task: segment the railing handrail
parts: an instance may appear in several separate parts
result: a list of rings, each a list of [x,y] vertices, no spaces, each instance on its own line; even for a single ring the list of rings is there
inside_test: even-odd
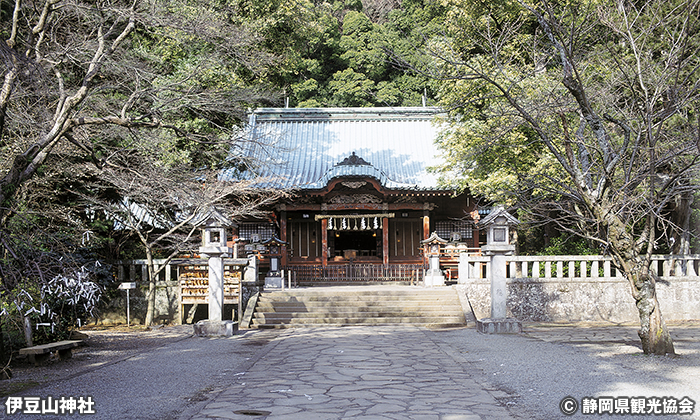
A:
[[[617,279],[621,278],[620,273],[614,268],[612,257],[599,255],[550,255],[520,256],[512,255],[505,258],[509,266],[509,279],[522,278],[531,278],[604,279],[608,278]],[[652,258],[652,270],[662,278],[695,277],[700,276],[700,254],[683,255],[671,254],[654,254]],[[463,252],[459,254],[461,260],[469,265],[466,274],[460,269],[460,277],[471,279],[486,278],[490,267],[490,256],[474,255],[470,252]],[[171,260],[167,265],[164,275],[165,279],[171,278],[171,268],[182,264],[202,266],[207,264],[206,259],[180,259]],[[120,281],[125,278],[124,268],[131,265],[131,272],[139,265],[144,271],[147,259],[136,259],[117,262],[120,268]],[[224,259],[224,266],[240,266],[245,259]],[[297,270],[312,266],[304,264],[289,264],[285,269],[293,268]],[[157,266],[161,266],[169,260],[163,259],[154,259],[153,263]],[[361,262],[353,262],[354,266],[366,265]],[[134,281],[136,275],[132,273],[128,276]],[[414,266],[419,264],[395,264],[398,266],[407,265]],[[140,277],[145,278],[147,274],[143,272]],[[368,266],[374,264],[366,262]]]
[[[345,262],[342,264],[336,264],[325,266],[321,264],[289,264],[282,268],[286,271],[292,272],[296,283],[310,280],[344,281],[395,281],[399,280],[410,281],[417,281],[420,273],[420,277],[427,266],[423,263],[411,264],[407,263],[403,264],[392,264],[388,265],[359,262]]]
[[[541,256],[506,256],[506,261],[508,265],[508,279],[515,279],[539,278],[544,279],[594,279],[598,280],[611,279],[621,279],[621,274],[614,266],[612,257],[597,255],[545,255]],[[700,273],[700,255],[696,254],[688,255],[658,254],[652,256],[651,270],[663,279],[686,277],[698,277]],[[460,276],[464,279],[487,279],[490,268],[490,256],[482,257],[466,256],[461,258],[460,264],[465,264],[464,269],[460,268]]]
[[[209,261],[205,258],[173,258],[167,265],[207,265]],[[223,258],[224,265],[242,265],[247,264],[247,258]],[[133,260],[121,260],[117,262],[117,265],[145,265],[148,263],[147,259],[135,259]],[[153,259],[153,263],[156,265],[161,265],[169,261],[166,259]]]
[[[566,261],[611,261],[613,260],[612,256],[592,255],[540,255],[528,256],[520,255],[518,256],[508,256],[506,257],[508,261]],[[654,261],[687,260],[700,260],[700,254],[683,255],[677,254],[655,254],[650,257]]]

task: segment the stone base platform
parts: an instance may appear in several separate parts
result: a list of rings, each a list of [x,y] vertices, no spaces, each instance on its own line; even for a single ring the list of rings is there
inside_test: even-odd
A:
[[[490,334],[517,334],[522,332],[522,325],[520,321],[514,318],[504,318],[498,319],[484,318],[476,321],[477,330],[481,333]]]
[[[194,326],[194,334],[201,337],[204,336],[233,336],[238,330],[238,322],[230,321],[215,321],[204,320],[197,322]]]
[[[440,270],[428,270],[424,277],[424,287],[436,287],[445,286],[445,278]]]
[[[265,280],[264,285],[265,289],[284,289],[284,280],[285,279],[280,276],[268,276],[270,277],[265,277]]]

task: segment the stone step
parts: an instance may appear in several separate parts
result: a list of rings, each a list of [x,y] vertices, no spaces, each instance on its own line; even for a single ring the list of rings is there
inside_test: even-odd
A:
[[[365,302],[354,304],[350,302],[282,302],[259,301],[257,308],[260,310],[283,311],[324,310],[324,308],[332,309],[343,308],[356,308],[359,310],[374,310],[377,308],[388,308],[410,310],[422,310],[461,309],[461,305],[447,302],[431,302],[430,304],[412,303],[388,302],[384,303],[378,302]]]
[[[357,311],[349,308],[345,310],[336,310],[324,312],[293,311],[277,312],[270,312],[268,311],[256,313],[256,319],[260,318],[271,319],[283,319],[292,317],[305,318],[326,318],[349,317],[360,317],[364,318],[373,317],[416,317],[420,316],[433,317],[438,317],[442,316],[449,317],[458,317],[464,315],[462,309],[456,309],[439,312],[438,311],[426,312],[412,310],[408,311],[398,310],[387,310],[383,308],[379,308],[371,311]]]
[[[437,302],[446,300],[450,300],[454,298],[454,291],[452,294],[436,295],[430,295],[426,296],[413,294],[399,295],[353,295],[339,296],[317,295],[279,295],[276,293],[264,293],[260,296],[262,300],[267,300],[280,302],[289,301],[297,301],[312,302],[316,301],[329,302],[341,302],[345,301],[352,302],[371,302],[375,301],[386,302],[394,301],[395,302]]]
[[[307,308],[295,308],[287,310],[271,310],[264,308],[259,308],[256,312],[256,317],[260,314],[272,315],[276,314],[281,315],[293,314],[299,316],[306,314],[313,314],[316,316],[324,316],[328,317],[337,316],[345,316],[348,314],[357,314],[363,316],[367,316],[367,314],[386,314],[394,316],[410,316],[414,315],[437,316],[442,316],[463,315],[463,309],[453,307],[440,310],[437,309],[429,310],[395,308],[385,308],[381,307],[360,309],[347,307],[345,308],[334,308],[328,311],[310,310]]]
[[[408,325],[435,329],[448,328],[458,328],[466,326],[464,322],[454,323],[446,323],[442,322],[438,323],[382,323],[368,324],[363,322],[361,323],[336,323],[314,324],[291,324],[287,323],[277,324],[251,324],[251,328],[266,329],[306,328],[323,327],[333,326],[331,327],[359,326],[366,326],[370,327],[375,326],[406,326]]]
[[[260,296],[260,302],[298,303],[298,302],[311,304],[318,303],[338,303],[367,304],[385,303],[394,304],[436,304],[453,300],[454,296],[437,297],[427,298],[412,297],[398,298],[384,298],[380,296],[364,297],[350,297],[346,298],[330,297],[326,299],[322,297],[316,297],[310,298],[301,296],[299,297],[271,297],[264,294]]]
[[[313,288],[266,292],[260,294],[251,325],[258,328],[278,328],[329,325],[415,325],[449,327],[466,325],[464,313],[455,290],[451,288],[432,289],[407,287],[403,288],[386,288],[369,286],[352,288],[334,287]]]
[[[367,296],[380,295],[385,297],[396,296],[418,296],[422,297],[429,296],[442,296],[453,295],[455,291],[450,288],[430,289],[408,289],[404,291],[392,289],[393,290],[372,290],[373,286],[368,286],[366,291],[357,289],[351,290],[340,290],[336,292],[330,291],[334,287],[325,287],[323,291],[316,291],[311,288],[307,288],[267,291],[265,293],[266,295],[299,297],[297,296],[330,296],[334,297],[353,296]]]
[[[277,319],[255,318],[252,324],[254,327],[265,328],[272,328],[285,325],[288,326],[312,325],[316,326],[323,325],[404,325],[408,324],[412,325],[457,326],[464,326],[465,324],[463,317],[429,317],[421,316],[419,317],[373,317],[369,318],[365,317],[309,318],[300,318],[292,317],[281,319]]]
[[[327,316],[334,314],[340,314],[355,313],[359,314],[376,313],[397,314],[395,315],[415,314],[419,315],[421,314],[433,316],[444,314],[447,315],[464,314],[462,308],[453,306],[442,308],[430,308],[426,309],[418,308],[377,307],[365,308],[349,307],[333,307],[322,310],[318,308],[295,307],[289,308],[280,308],[258,307],[256,314],[324,314]]]

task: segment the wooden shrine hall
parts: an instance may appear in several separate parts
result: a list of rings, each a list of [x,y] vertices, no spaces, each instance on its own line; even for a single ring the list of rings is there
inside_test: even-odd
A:
[[[292,274],[298,283],[354,281],[419,281],[427,264],[426,247],[420,244],[434,233],[447,242],[442,246],[441,265],[456,271],[458,252],[479,252],[479,235],[475,223],[479,217],[475,201],[467,194],[455,195],[453,190],[438,187],[436,176],[427,170],[440,162],[435,140],[439,130],[434,121],[440,110],[433,108],[340,108],[282,109],[256,109],[250,116],[249,149],[245,153],[260,165],[253,170],[267,180],[260,188],[281,188],[293,192],[292,196],[269,209],[269,220],[249,220],[238,224],[235,234],[248,252],[261,251],[263,266],[269,262],[270,250],[263,244],[279,238],[279,263],[282,269]],[[232,179],[237,175],[226,171],[224,178]]]

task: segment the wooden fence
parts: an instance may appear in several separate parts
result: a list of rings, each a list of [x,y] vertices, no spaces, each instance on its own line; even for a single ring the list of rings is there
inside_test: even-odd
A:
[[[299,285],[313,283],[348,283],[405,282],[416,284],[423,279],[425,266],[421,264],[393,264],[386,266],[379,264],[353,263],[330,265],[324,267],[320,264],[308,265],[290,265],[285,268],[291,275],[293,283]]]

